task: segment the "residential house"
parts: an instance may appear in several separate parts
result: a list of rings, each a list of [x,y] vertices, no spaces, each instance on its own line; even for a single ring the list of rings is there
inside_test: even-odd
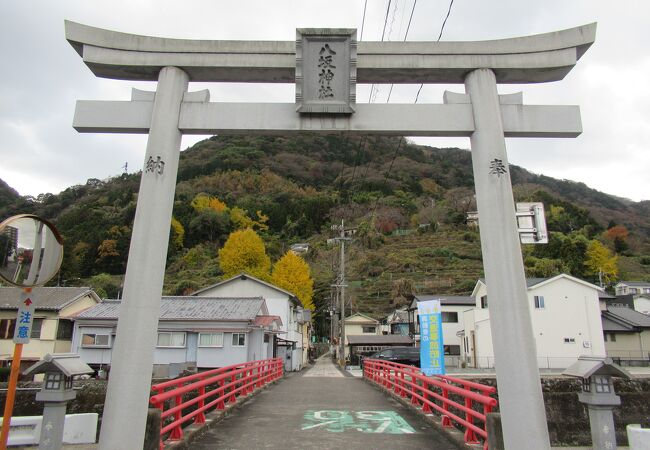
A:
[[[157,341],[154,356],[153,377],[174,377],[184,370],[208,369],[274,357],[274,337],[281,325],[281,318],[270,315],[264,299],[260,297],[248,298],[185,297],[163,297],[161,301]],[[72,351],[78,353],[84,362],[98,370],[105,369],[110,363],[115,339],[120,300],[106,300],[93,307],[79,313],[75,317]]]
[[[23,346],[21,364],[25,368],[49,353],[57,353],[70,352],[73,332],[73,322],[66,317],[96,305],[101,300],[95,292],[87,287],[36,287],[32,289],[31,298],[36,306],[31,334],[31,341]],[[0,291],[0,364],[5,366],[12,360],[14,345],[13,340],[18,308],[21,301],[21,288],[3,287]]]
[[[475,297],[461,296],[437,295],[416,295],[408,309],[410,317],[412,318],[412,327],[415,340],[419,342],[420,338],[419,319],[417,304],[418,302],[439,299],[441,303],[441,313],[443,336],[443,343],[445,355],[445,366],[458,366],[460,360],[463,331],[463,325],[462,318],[465,311],[473,309],[475,305]]]
[[[386,326],[386,331],[382,330],[382,334],[387,334],[409,336],[410,332],[409,325],[409,316],[408,311],[406,307],[395,310],[387,316],[385,320]]]
[[[604,334],[605,346],[608,356],[616,359],[618,363],[624,363],[631,360],[650,360],[650,316],[644,314],[628,307],[619,307],[609,306],[606,310],[602,312],[602,326]]]
[[[351,335],[347,336],[346,354],[349,355],[350,365],[358,365],[361,357],[366,357],[374,353],[389,347],[402,346],[413,346],[413,341],[411,337],[397,334],[377,335],[368,334],[364,335]]]
[[[305,321],[306,315],[302,314],[303,309],[297,297],[293,294],[272,284],[259,279],[248,274],[243,273],[200,290],[192,294],[193,296],[206,297],[261,297],[265,299],[269,314],[280,317],[282,324],[276,339],[277,347],[277,357],[284,358],[286,371],[297,371],[301,369],[303,364],[303,348],[302,325]]]
[[[616,295],[637,294],[650,294],[650,282],[646,281],[621,281],[614,286]]]
[[[346,358],[349,357],[349,336],[381,335],[380,323],[379,321],[361,313],[356,313],[345,318],[345,342]]]
[[[561,274],[550,278],[535,278],[527,279],[527,296],[531,317],[531,321],[536,344],[538,364],[540,368],[567,368],[581,355],[605,356],[605,346],[600,313],[599,294],[602,288],[566,274]],[[464,340],[461,350],[464,360],[474,367],[493,367],[495,363],[490,326],[489,304],[494,300],[489,297],[489,289],[484,280],[479,280],[476,285],[472,294],[475,300],[475,307],[463,313]]]

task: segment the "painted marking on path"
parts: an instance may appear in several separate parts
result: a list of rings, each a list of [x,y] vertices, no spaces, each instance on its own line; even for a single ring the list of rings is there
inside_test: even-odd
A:
[[[302,431],[318,428],[324,429],[330,432],[339,433],[351,430],[366,433],[403,434],[412,434],[416,432],[396,411],[359,411],[335,410],[309,410],[304,415],[304,421],[302,427]]]

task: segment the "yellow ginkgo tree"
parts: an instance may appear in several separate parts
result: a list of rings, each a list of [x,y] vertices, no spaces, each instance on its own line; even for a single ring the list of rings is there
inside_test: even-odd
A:
[[[305,309],[315,310],[313,299],[313,288],[314,282],[311,276],[310,268],[304,259],[291,250],[284,255],[274,264],[271,276],[271,282],[277,286],[294,294],[301,302]]]
[[[598,275],[600,286],[603,287],[603,282],[608,283],[616,279],[618,274],[617,255],[612,255],[609,249],[600,242],[596,240],[590,241],[585,254],[586,258],[585,265],[589,274]]]
[[[229,278],[238,274],[244,272],[264,280],[268,280],[271,264],[270,259],[267,255],[264,243],[260,236],[252,229],[248,228],[241,230],[237,230],[231,233],[224,245],[219,251],[219,265],[224,274],[224,278]]]

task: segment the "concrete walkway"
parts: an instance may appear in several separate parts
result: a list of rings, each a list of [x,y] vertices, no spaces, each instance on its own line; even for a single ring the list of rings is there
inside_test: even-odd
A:
[[[382,448],[451,450],[458,448],[439,433],[419,415],[377,390],[361,379],[344,375],[327,356],[318,360],[315,366],[303,373],[290,373],[279,383],[253,397],[244,407],[233,412],[191,445],[192,450],[223,449],[235,450],[262,449],[361,449]]]

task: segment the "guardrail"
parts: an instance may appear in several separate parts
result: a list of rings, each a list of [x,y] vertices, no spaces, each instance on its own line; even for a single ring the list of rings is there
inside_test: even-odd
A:
[[[155,394],[149,399],[152,406],[161,410],[161,420],[162,418],[160,449],[164,449],[164,436],[168,435],[167,440],[173,441],[182,439],[184,425],[205,423],[205,413],[213,409],[224,410],[227,404],[237,403],[238,397],[249,395],[266,384],[283,377],[283,362],[281,358],[275,358],[238,364],[203,372],[157,384],[151,387]]]
[[[489,395],[496,393],[496,388],[458,378],[446,376],[427,377],[420,372],[419,368],[381,360],[365,359],[363,367],[364,377],[370,381],[393,391],[394,395],[410,399],[411,404],[417,407],[421,407],[424,413],[430,413],[434,410],[442,415],[441,426],[450,428],[454,427],[453,422],[464,429],[464,441],[468,444],[478,444],[482,439],[484,450],[488,449],[486,422],[486,417],[497,404],[497,400]],[[462,399],[462,403],[457,402],[453,397]],[[476,425],[478,420],[481,426]],[[478,405],[478,410],[474,409]]]

